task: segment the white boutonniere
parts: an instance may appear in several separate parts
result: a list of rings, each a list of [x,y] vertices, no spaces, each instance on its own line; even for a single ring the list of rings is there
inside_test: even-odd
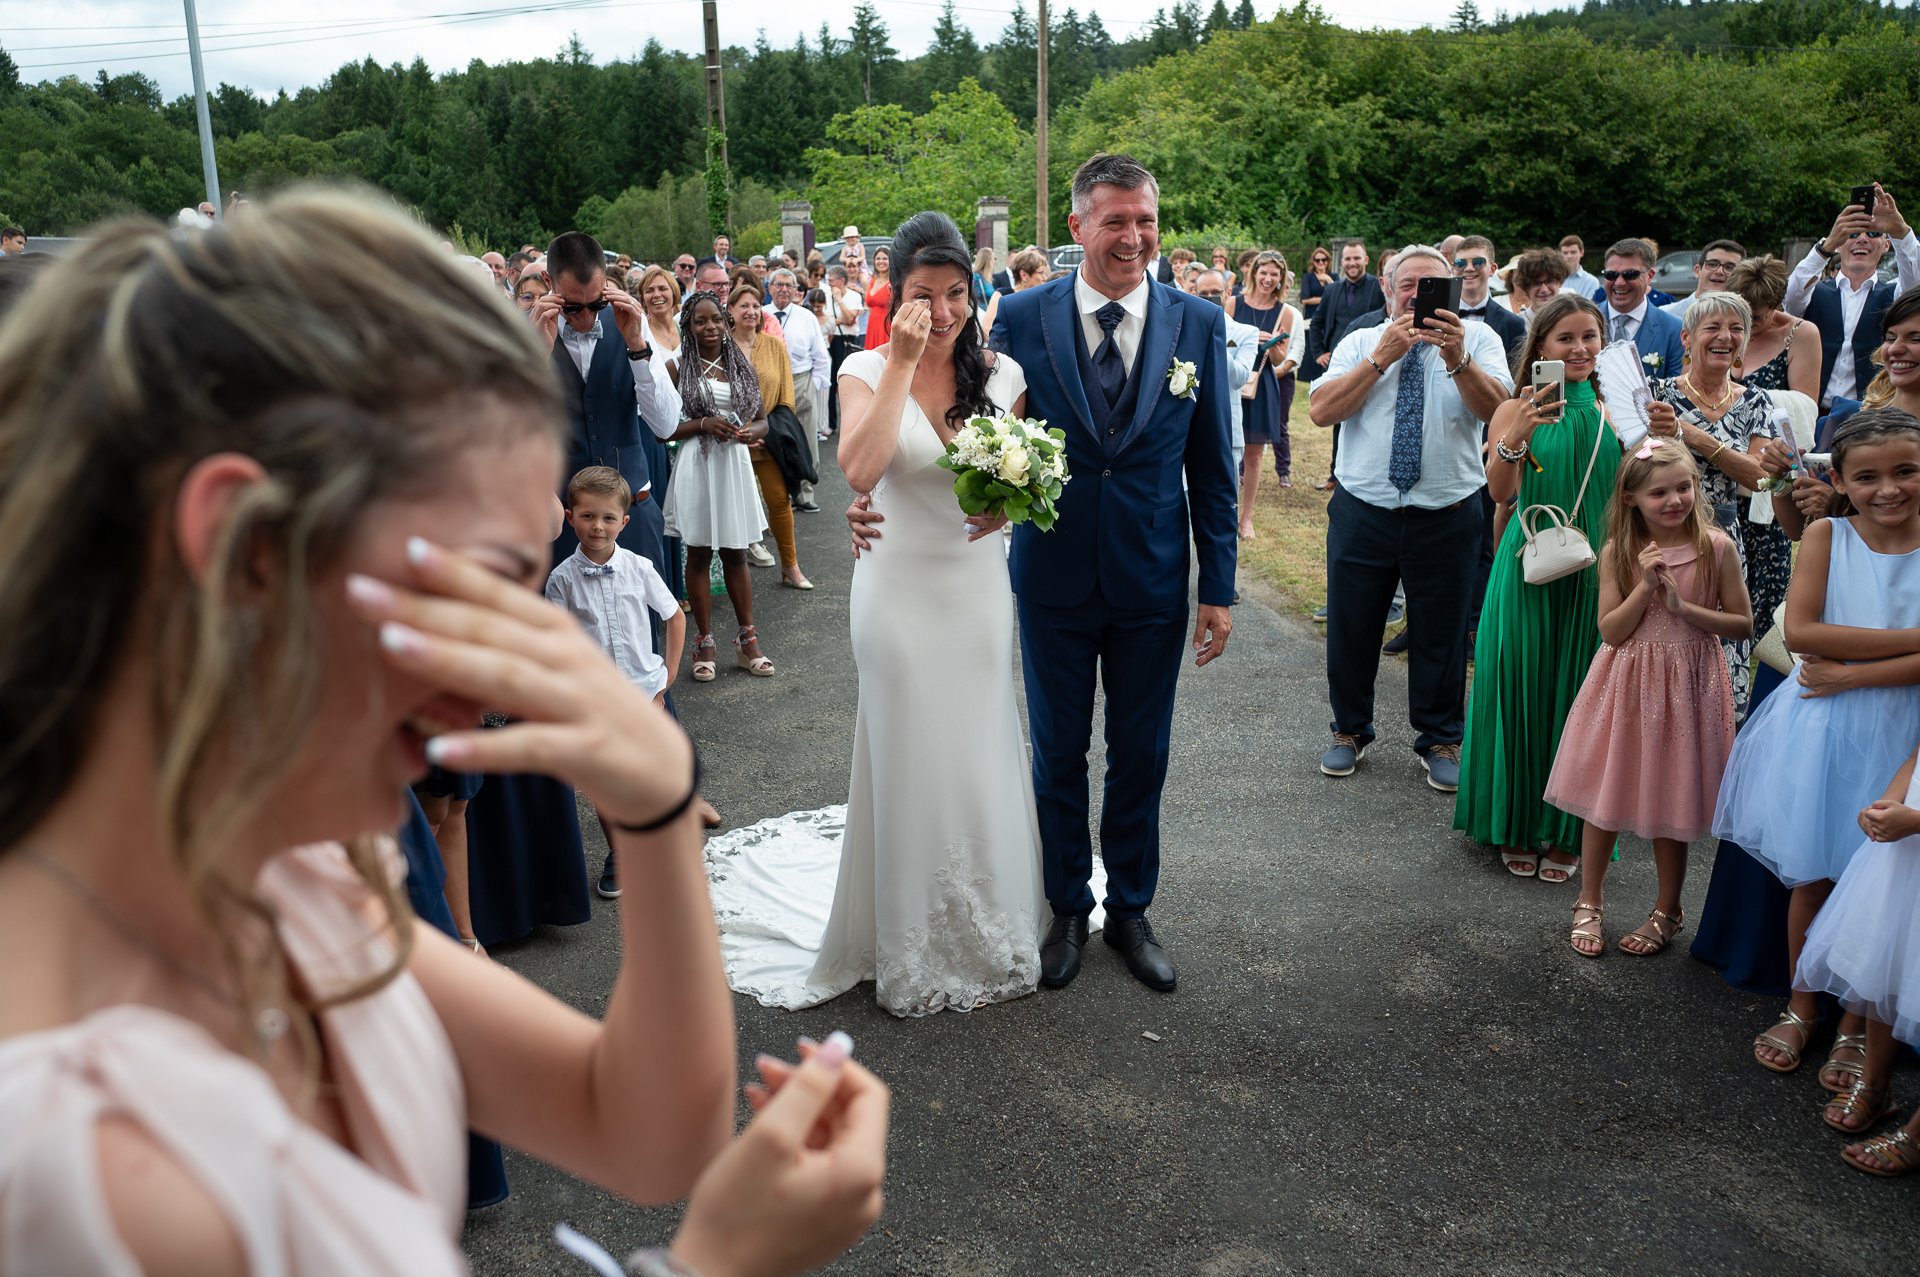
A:
[[[1176,359],[1172,363],[1167,374],[1169,392],[1177,398],[1192,400],[1197,392],[1197,369],[1194,363]]]
[[[1662,355],[1656,352],[1643,355],[1643,364],[1655,373],[1661,372],[1664,361]]]

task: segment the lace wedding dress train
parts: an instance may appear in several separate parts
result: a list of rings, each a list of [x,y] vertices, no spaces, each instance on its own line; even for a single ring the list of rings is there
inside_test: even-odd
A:
[[[847,806],[790,815],[712,840],[708,853],[730,984],[766,1004],[794,1008],[817,1004],[872,978],[880,1006],[902,1017],[971,1008],[1024,995],[1038,986],[1038,940],[1052,916],[1045,905],[1030,771],[1014,688],[1013,603],[1001,537],[967,542],[950,472],[935,465],[945,451],[933,426],[909,396],[896,452],[872,499],[885,518],[881,538],[856,566],[850,601],[852,645],[859,676],[859,703]],[[1019,366],[1003,355],[996,362],[987,392],[1003,412],[1025,389]],[[840,374],[877,386],[886,359],[876,352],[859,352],[847,359]]]

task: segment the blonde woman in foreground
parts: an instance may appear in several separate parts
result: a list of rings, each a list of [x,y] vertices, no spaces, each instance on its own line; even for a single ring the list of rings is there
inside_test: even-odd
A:
[[[837,1256],[878,1215],[889,1095],[836,1037],[797,1068],[767,1061],[751,1097],[763,1113],[734,1141],[735,1043],[693,811],[699,771],[689,739],[538,591],[554,538],[561,422],[548,359],[524,321],[398,212],[348,194],[296,192],[194,236],[135,221],[110,226],[37,281],[0,333],[0,941],[0,1273],[457,1274],[469,1126],[639,1203],[691,1198],[670,1254],[641,1261],[715,1277],[793,1274]],[[412,921],[389,831],[428,759],[463,770],[552,773],[604,811],[634,886],[622,907],[623,964],[600,1023]],[[376,266],[348,281],[314,264],[351,259]],[[500,731],[476,731],[483,706],[518,720]]]

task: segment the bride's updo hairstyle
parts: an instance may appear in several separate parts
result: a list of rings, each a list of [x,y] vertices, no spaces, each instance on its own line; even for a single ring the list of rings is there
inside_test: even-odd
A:
[[[267,906],[220,856],[237,830],[256,820],[302,744],[324,690],[316,581],[332,568],[370,507],[441,488],[462,452],[561,432],[556,386],[531,324],[411,219],[372,195],[309,189],[251,204],[214,229],[185,231],[131,218],[106,225],[40,277],[0,323],[0,856],[20,841],[68,791],[106,715],[140,711],[152,718],[156,800],[165,847],[240,972],[245,1016],[285,995]],[[221,452],[249,456],[266,474],[237,496],[199,577],[184,566],[170,524],[179,485],[194,463]],[[412,934],[375,837],[348,844],[354,865],[393,910],[403,963]],[[104,697],[137,642],[153,664],[141,711],[108,703]],[[390,971],[326,1001],[356,997],[384,984]],[[311,1046],[308,1017],[294,1017]]]
[[[912,216],[895,231],[890,251],[891,315],[896,316],[902,303],[905,282],[912,273],[923,269],[953,267],[968,281],[969,311],[955,340],[956,402],[947,414],[947,424],[956,429],[974,415],[991,415],[997,410],[985,392],[989,374],[979,326],[971,301],[973,257],[956,223],[944,213],[929,211]]]

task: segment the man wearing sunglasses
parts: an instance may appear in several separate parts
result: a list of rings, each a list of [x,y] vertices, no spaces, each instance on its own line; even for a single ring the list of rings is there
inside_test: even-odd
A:
[[[1718,239],[1706,244],[1692,270],[1696,283],[1695,291],[1687,297],[1661,306],[1662,311],[1681,319],[1695,299],[1705,292],[1726,290],[1731,272],[1746,255],[1743,247],[1736,242],[1726,239]]]
[[[1920,244],[1892,198],[1876,182],[1873,214],[1851,202],[1842,210],[1828,236],[1814,246],[1789,277],[1783,310],[1814,323],[1822,338],[1821,409],[1826,412],[1839,397],[1859,399],[1876,372],[1871,359],[1880,342],[1881,316],[1899,293],[1920,283]],[[1899,282],[1877,283],[1877,271],[1890,246],[1895,252]],[[1838,266],[1834,279],[1822,282],[1821,277],[1830,261]]]
[[[1630,238],[1616,242],[1606,253],[1602,278],[1607,342],[1632,341],[1639,352],[1648,376],[1677,376],[1682,366],[1683,352],[1680,321],[1661,311],[1649,298],[1655,259],[1654,249],[1643,240]]]
[[[551,343],[551,360],[569,418],[568,457],[562,480],[590,465],[614,467],[628,482],[633,496],[629,522],[618,538],[621,545],[648,559],[665,580],[674,580],[664,544],[664,524],[653,481],[656,474],[664,484],[669,471],[664,441],[679,427],[679,394],[662,371],[653,368],[644,312],[632,296],[608,284],[602,247],[592,236],[574,230],[556,237],[548,248],[542,277],[552,291],[535,302],[531,317],[543,341]],[[553,549],[556,566],[573,552],[578,540],[565,524]]]

